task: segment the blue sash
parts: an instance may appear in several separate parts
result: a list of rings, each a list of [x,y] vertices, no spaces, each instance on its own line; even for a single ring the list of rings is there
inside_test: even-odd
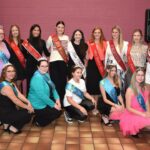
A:
[[[143,109],[145,112],[146,110],[146,105],[144,99],[144,98],[140,92],[137,96],[137,98],[138,102]]]
[[[82,99],[84,99],[84,94],[80,89],[76,87],[72,84],[71,83],[67,83],[66,88],[66,90],[68,90]]]
[[[9,62],[8,59],[5,54],[1,51],[0,52],[0,58],[3,62],[5,64]]]
[[[43,78],[46,82],[51,90],[51,87],[54,91],[55,87],[55,86],[53,82],[52,82],[48,73],[44,74],[42,74],[38,71],[36,71],[34,75],[37,75],[38,74],[43,77]]]
[[[17,97],[18,95],[18,93],[13,83],[11,83],[7,81],[4,81],[0,83],[0,90],[5,86],[10,86]]]
[[[118,104],[118,99],[116,90],[108,78],[104,78],[104,79],[100,81],[100,83],[103,87],[109,96],[111,97],[114,102],[114,103]]]

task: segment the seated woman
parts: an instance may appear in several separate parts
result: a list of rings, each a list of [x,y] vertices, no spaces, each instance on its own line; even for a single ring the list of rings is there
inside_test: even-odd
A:
[[[44,58],[39,59],[38,63],[37,64],[38,70],[36,71],[31,79],[29,91],[28,98],[32,105],[35,111],[35,116],[33,122],[38,126],[45,126],[47,125],[56,119],[61,115],[61,108],[60,99],[58,94],[55,88],[55,86],[51,80],[51,79],[48,73],[47,73],[49,68],[48,67],[48,63],[47,59],[43,57]]]
[[[110,124],[110,119],[113,120],[119,120],[119,118],[121,114],[124,109],[124,106],[123,99],[120,92],[120,81],[117,74],[117,67],[114,65],[107,65],[106,70],[107,71],[106,75],[104,79],[100,81],[100,90],[102,94],[102,98],[99,99],[98,104],[98,109],[102,116],[102,121],[105,125],[110,126],[112,126],[111,122]]]
[[[66,122],[71,123],[73,123],[73,119],[75,119],[79,121],[80,123],[85,121],[85,118],[86,120],[88,115],[87,111],[93,110],[95,107],[95,101],[93,97],[87,93],[86,89],[85,82],[82,78],[81,80],[82,74],[82,69],[78,66],[74,66],[72,70],[72,76],[73,76],[71,80],[69,80],[66,86],[66,91],[64,99],[64,104],[65,110],[64,114]],[[88,99],[85,99],[86,98]]]
[[[5,131],[11,132],[16,134],[21,132],[22,127],[31,120],[31,116],[30,113],[34,112],[34,111],[29,101],[22,95],[13,82],[16,76],[16,72],[14,67],[12,64],[8,63],[9,64],[6,64],[2,70],[1,78],[0,79],[0,119],[3,124],[4,130]],[[22,109],[19,109],[20,108]]]
[[[147,89],[145,85],[145,72],[143,68],[137,68],[132,77],[130,86],[129,87],[126,92],[126,106],[127,108],[122,115],[120,119],[120,127],[123,133],[123,135],[131,135],[136,138],[140,137],[138,135],[138,134],[140,130],[141,129],[145,127],[150,126],[150,112],[149,99],[148,94],[149,96],[149,92]]]

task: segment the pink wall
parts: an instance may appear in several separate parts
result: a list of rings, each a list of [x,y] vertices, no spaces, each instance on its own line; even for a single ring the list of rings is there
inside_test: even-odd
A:
[[[110,32],[113,25],[117,24],[121,26],[126,40],[130,40],[131,34],[134,28],[141,28],[144,32],[145,14],[145,9],[150,8],[150,0],[91,0],[73,0],[75,1],[69,0],[0,0],[0,24],[4,25],[5,30],[8,35],[8,31],[11,24],[17,24],[21,27],[22,37],[27,38],[29,34],[29,29],[32,24],[37,23],[41,25],[43,38],[46,39],[51,32],[54,32],[55,23],[59,20],[64,20],[66,24],[66,33],[71,35],[74,29],[79,28],[83,30],[87,40],[90,36],[90,33],[94,26],[101,26],[103,29],[106,38],[109,39],[110,37]]]

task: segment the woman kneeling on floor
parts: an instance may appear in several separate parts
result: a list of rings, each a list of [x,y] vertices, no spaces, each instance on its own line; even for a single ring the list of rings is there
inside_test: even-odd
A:
[[[29,114],[34,112],[34,111],[30,103],[25,97],[26,96],[22,95],[14,83],[15,82],[13,82],[16,76],[16,71],[13,65],[9,63],[7,64],[6,64],[2,70],[2,72],[0,80],[0,119],[3,124],[3,127],[4,131],[8,131],[10,134],[11,132],[16,134],[20,133],[22,128],[26,123],[30,122],[31,118],[31,114]]]
[[[56,119],[61,115],[61,108],[60,99],[55,87],[54,83],[52,82],[50,77],[48,73],[48,62],[46,58],[43,58],[39,59],[37,66],[38,68],[38,70],[36,71],[31,79],[28,97],[31,103],[34,108],[35,112],[35,116],[33,122],[35,125],[40,126],[45,126],[47,125]]]
[[[95,101],[93,97],[88,93],[87,93],[86,89],[85,82],[82,78],[81,80],[82,74],[82,69],[78,66],[74,66],[72,70],[72,79],[68,81],[67,85],[66,86],[66,91],[64,99],[64,104],[65,110],[64,114],[66,122],[71,123],[73,123],[73,119],[78,120],[78,122],[82,123],[83,122],[87,119],[88,114],[87,111],[93,110],[95,107]],[[86,98],[88,99],[85,99]]]
[[[112,126],[110,120],[119,120],[120,118],[120,116],[124,110],[124,106],[123,99],[121,95],[120,88],[120,81],[117,74],[117,69],[116,65],[107,65],[106,70],[107,71],[106,75],[104,79],[100,81],[100,89],[102,94],[102,98],[99,99],[98,104],[98,109],[100,112],[102,116],[102,120],[104,124],[108,126]]]

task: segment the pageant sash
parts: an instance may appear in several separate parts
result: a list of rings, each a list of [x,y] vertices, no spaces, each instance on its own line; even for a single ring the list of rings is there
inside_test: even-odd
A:
[[[137,98],[138,102],[143,109],[145,112],[146,110],[146,105],[144,99],[144,98],[140,92],[137,96]]]
[[[78,88],[76,87],[72,84],[71,83],[67,83],[66,88],[66,90],[68,90],[79,97],[79,98],[84,99],[84,95],[82,91]]]
[[[51,35],[53,43],[54,43],[59,53],[63,59],[67,64],[68,60],[68,57],[61,43],[61,42],[56,34],[52,35]]]
[[[109,96],[113,99],[114,103],[118,104],[118,99],[116,90],[108,78],[104,78],[104,79],[100,81],[100,83],[103,87]]]
[[[27,51],[37,60],[42,57],[40,53],[27,41],[29,40],[24,40],[22,44]]]
[[[110,41],[109,42],[111,51],[113,55],[117,62],[123,70],[125,72],[126,71],[126,67],[119,54],[118,53],[112,40]]]
[[[86,69],[84,65],[78,56],[72,44],[71,44],[72,47],[72,49],[68,51],[69,52],[69,54],[75,65],[76,65],[82,68],[82,74],[84,78],[86,78]],[[70,42],[71,43],[71,42]]]
[[[15,42],[10,42],[9,40],[5,39],[6,41],[10,46],[17,57],[19,61],[23,68],[25,68],[25,58],[19,47],[17,46]]]
[[[0,52],[0,61],[1,59],[4,64],[5,64],[9,62],[7,57],[1,50]]]
[[[128,64],[131,71],[133,74],[136,70],[136,69],[132,60],[130,53],[132,45],[129,44],[128,46],[127,55]]]
[[[89,43],[89,46],[90,48],[93,53],[94,58],[99,71],[99,73],[100,73],[103,78],[105,74],[105,72],[104,66],[101,60],[100,59],[99,55],[98,50],[95,43]]]
[[[11,83],[7,81],[4,81],[0,83],[0,90],[5,86],[10,86],[15,94],[17,97],[18,95],[18,93],[15,87],[14,83]]]

